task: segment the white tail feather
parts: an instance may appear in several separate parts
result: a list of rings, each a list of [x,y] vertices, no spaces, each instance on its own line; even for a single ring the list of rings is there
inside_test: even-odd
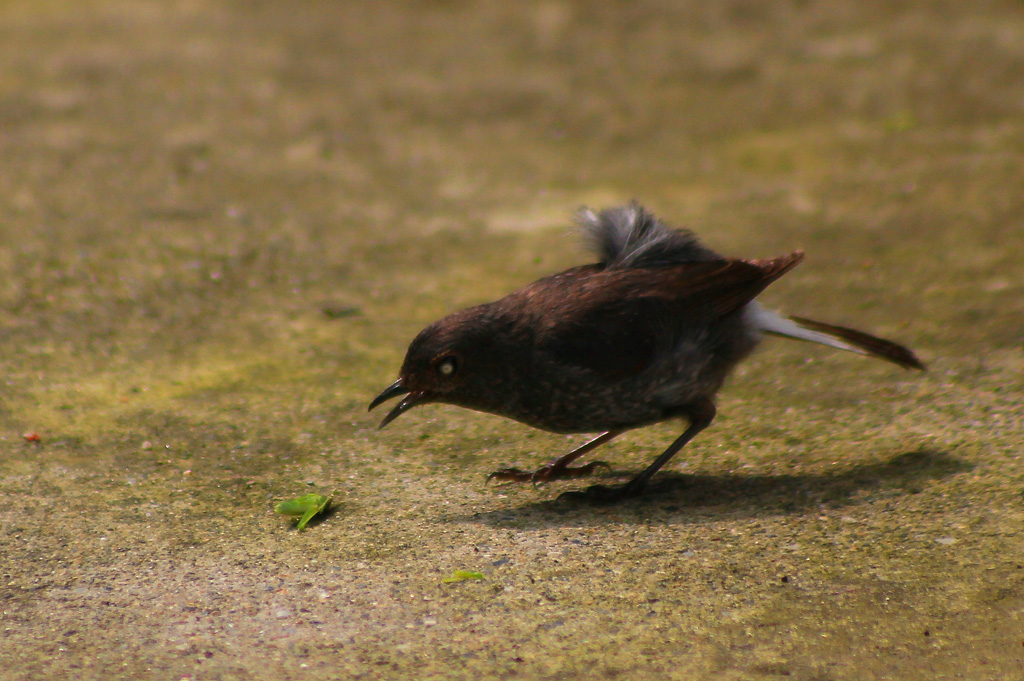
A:
[[[760,331],[816,343],[865,355],[869,354],[864,350],[842,340],[821,332],[802,327],[798,323],[775,312],[766,309],[753,300],[745,308],[745,319]]]

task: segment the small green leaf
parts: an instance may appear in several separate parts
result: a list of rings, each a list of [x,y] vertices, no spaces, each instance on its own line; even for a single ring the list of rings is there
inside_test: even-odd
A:
[[[298,530],[303,530],[310,519],[325,510],[331,501],[330,497],[314,493],[309,493],[277,504],[274,510],[278,513],[290,516],[301,516],[297,525]]]
[[[481,580],[485,577],[481,572],[461,570],[455,570],[450,576],[442,578],[442,583],[452,583],[470,580]]]

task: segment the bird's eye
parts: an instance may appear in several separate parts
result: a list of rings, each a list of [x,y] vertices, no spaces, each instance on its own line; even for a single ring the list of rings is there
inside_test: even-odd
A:
[[[458,365],[458,359],[454,356],[446,356],[437,364],[437,370],[440,375],[444,377],[450,377],[456,372]]]

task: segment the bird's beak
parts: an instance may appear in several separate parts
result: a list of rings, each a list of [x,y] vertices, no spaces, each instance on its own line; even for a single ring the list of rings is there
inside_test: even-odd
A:
[[[429,395],[423,391],[410,392],[402,383],[401,378],[387,388],[370,403],[368,410],[371,410],[385,401],[402,394],[409,393],[406,397],[395,406],[384,418],[378,428],[383,428],[406,411],[419,404],[429,401]]]
[[[375,398],[368,406],[368,411],[372,410],[384,402],[392,398],[402,394],[408,393],[409,389],[404,386],[401,378],[399,378]]]

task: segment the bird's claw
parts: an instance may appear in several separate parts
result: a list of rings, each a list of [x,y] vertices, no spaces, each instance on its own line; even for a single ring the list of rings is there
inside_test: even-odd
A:
[[[531,481],[533,473],[513,467],[493,471],[487,475],[486,481],[489,483],[492,479],[496,479],[500,481],[523,482]]]
[[[563,478],[576,478],[592,474],[597,467],[604,467],[610,470],[610,465],[603,461],[595,461],[579,466],[560,465],[556,462],[542,466],[534,471],[526,471],[516,468],[507,468],[492,472],[487,477],[487,482],[496,479],[500,481],[521,482],[530,482],[536,485]]]

